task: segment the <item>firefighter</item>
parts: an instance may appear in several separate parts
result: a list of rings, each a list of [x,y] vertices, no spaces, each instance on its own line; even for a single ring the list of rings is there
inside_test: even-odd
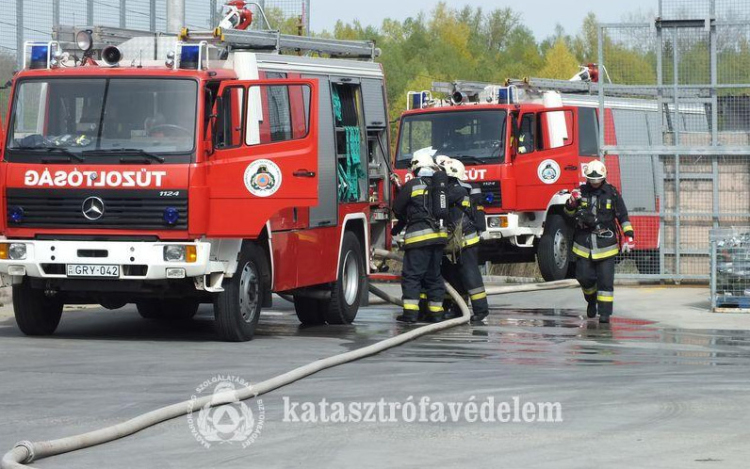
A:
[[[427,298],[429,315],[426,319],[432,322],[443,320],[443,300],[445,289],[440,270],[440,265],[443,249],[447,241],[447,232],[434,215],[433,200],[433,178],[438,170],[429,151],[416,151],[411,159],[411,168],[414,178],[403,185],[393,204],[393,210],[399,222],[394,230],[400,225],[405,226],[406,230],[404,237],[404,260],[402,274],[402,286],[403,314],[397,317],[399,322],[414,323],[418,321],[420,294],[423,290]]]
[[[634,232],[628,217],[627,209],[617,189],[606,181],[607,169],[601,161],[595,160],[585,166],[584,172],[587,182],[574,191],[565,206],[565,214],[575,221],[575,231],[572,251],[577,256],[576,265],[576,276],[588,304],[587,313],[588,318],[595,318],[598,312],[600,323],[609,323],[613,311],[615,258],[620,253],[617,221],[626,237],[622,246],[623,252],[630,252],[634,247]]]
[[[467,182],[466,171],[462,162],[454,159],[450,159],[444,163],[444,168],[450,179],[448,194],[448,202],[450,209],[450,231],[449,238],[442,264],[443,275],[456,290],[463,295],[467,295],[472,305],[472,311],[471,322],[478,323],[482,321],[489,315],[488,300],[479,266],[478,256],[479,252],[480,232],[484,230],[484,218],[477,204],[477,192],[482,192],[474,188]],[[453,309],[450,316],[455,316],[455,309]]]

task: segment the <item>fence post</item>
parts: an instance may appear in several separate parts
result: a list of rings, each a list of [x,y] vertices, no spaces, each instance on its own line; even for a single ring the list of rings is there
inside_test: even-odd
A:
[[[120,0],[120,8],[119,27],[125,29],[127,26],[127,0]]]
[[[19,68],[22,67],[25,54],[24,45],[24,0],[16,0],[16,36],[17,60]]]

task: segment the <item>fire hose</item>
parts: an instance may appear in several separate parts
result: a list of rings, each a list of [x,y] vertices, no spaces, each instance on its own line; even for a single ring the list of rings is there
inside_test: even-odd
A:
[[[207,405],[217,406],[239,402],[265,394],[295,382],[323,370],[371,356],[432,333],[466,324],[470,321],[470,311],[462,296],[446,281],[446,290],[461,310],[462,316],[457,318],[416,328],[396,336],[362,348],[316,361],[254,385],[239,389],[219,393],[194,400],[190,400],[160,408],[115,425],[85,433],[55,440],[36,442],[24,441],[17,443],[13,449],[5,454],[0,462],[0,469],[16,469],[29,468],[28,464],[40,459],[91,447],[120,439],[161,423],[190,413],[197,408],[202,408]],[[486,294],[491,295],[569,288],[578,285],[573,281],[560,281],[547,283],[489,288]],[[370,292],[389,302],[400,305],[402,301],[371,285]],[[375,256],[399,261],[403,260],[398,256],[385,250],[375,250]]]

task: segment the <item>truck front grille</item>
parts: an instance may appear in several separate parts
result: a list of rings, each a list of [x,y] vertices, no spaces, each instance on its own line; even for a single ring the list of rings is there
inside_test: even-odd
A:
[[[7,193],[7,223],[9,227],[24,228],[108,229],[169,230],[186,230],[188,225],[188,199],[186,190],[49,190],[8,188]],[[103,204],[103,212],[99,218],[96,210],[90,211],[88,218],[84,213],[84,205],[86,201]],[[92,198],[99,199],[95,201],[88,200]]]
[[[481,181],[476,183],[482,192],[484,206],[489,207],[502,207],[502,194],[500,181]]]

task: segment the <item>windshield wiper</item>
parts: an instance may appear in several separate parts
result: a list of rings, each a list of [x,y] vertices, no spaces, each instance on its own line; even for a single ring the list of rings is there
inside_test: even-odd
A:
[[[166,161],[163,157],[146,151],[142,149],[136,149],[118,148],[116,149],[112,149],[90,150],[83,153],[86,154],[106,156],[110,155],[115,156],[121,156],[121,161],[126,160],[126,158],[135,157],[143,158],[143,157],[162,163]]]
[[[74,159],[80,162],[84,162],[86,158],[79,154],[71,151],[65,148],[59,147],[11,147],[10,150],[19,150],[33,152],[43,152],[47,154],[51,154],[56,153],[61,154],[68,157],[68,163]]]
[[[454,158],[462,161],[467,160],[473,162],[477,164],[487,164],[487,163],[484,159],[471,155],[460,155],[452,157]]]

